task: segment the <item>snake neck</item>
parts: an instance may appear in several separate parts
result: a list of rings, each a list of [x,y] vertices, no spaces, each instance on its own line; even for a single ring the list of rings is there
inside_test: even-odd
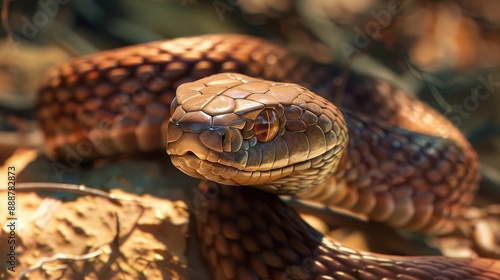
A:
[[[346,151],[340,159],[339,166],[327,180],[315,187],[301,193],[297,196],[302,199],[318,201],[330,206],[337,206],[349,209],[358,214],[365,214],[373,220],[383,222],[391,226],[423,232],[444,233],[452,231],[455,227],[454,222],[464,208],[472,203],[479,178],[475,156],[468,148],[450,139],[411,132],[401,128],[390,127],[386,122],[353,114],[348,110],[343,110],[349,133],[349,142]]]

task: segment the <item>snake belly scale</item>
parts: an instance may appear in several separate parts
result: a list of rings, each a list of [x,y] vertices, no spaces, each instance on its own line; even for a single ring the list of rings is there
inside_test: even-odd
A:
[[[175,165],[189,175],[215,181],[201,183],[202,190],[213,189],[216,183],[246,187],[220,188],[220,193],[198,217],[198,229],[205,253],[214,270],[216,279],[300,279],[377,279],[424,279],[423,275],[452,276],[455,268],[458,279],[497,279],[499,263],[485,259],[452,259],[427,257],[403,258],[361,253],[322,238],[301,220],[272,194],[291,194],[328,205],[344,207],[395,227],[436,234],[445,233],[454,229],[454,221],[473,200],[479,176],[476,155],[459,131],[432,109],[382,81],[354,74],[349,76],[342,111],[312,91],[331,99],[335,86],[331,81],[338,71],[329,66],[320,65],[289,52],[281,46],[248,36],[222,34],[189,37],[132,46],[78,58],[51,70],[42,84],[37,104],[37,117],[46,136],[47,150],[53,157],[64,160],[71,151],[77,151],[84,160],[162,150],[168,139],[168,151]],[[313,269],[305,269],[301,262],[312,259]],[[249,203],[261,205],[256,208],[246,207]]]

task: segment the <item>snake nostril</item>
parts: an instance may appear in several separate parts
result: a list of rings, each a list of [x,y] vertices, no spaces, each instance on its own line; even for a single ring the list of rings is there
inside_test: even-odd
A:
[[[231,143],[232,137],[229,131],[226,131],[222,133],[220,137],[222,145],[222,151],[226,152],[230,152],[231,150]]]

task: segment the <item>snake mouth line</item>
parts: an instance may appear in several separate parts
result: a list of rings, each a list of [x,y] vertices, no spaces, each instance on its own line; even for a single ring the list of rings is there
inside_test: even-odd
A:
[[[198,178],[206,179],[227,185],[240,186],[251,185],[264,187],[267,191],[282,194],[287,194],[295,193],[303,188],[290,188],[281,186],[282,182],[280,180],[309,168],[317,159],[313,159],[293,164],[283,168],[262,169],[245,167],[241,168],[221,162],[222,156],[214,157],[209,155],[202,158],[194,151],[188,149],[180,153],[171,154],[171,159],[175,166],[188,175]]]
[[[246,166],[239,167],[232,165],[228,162],[224,162],[224,160],[220,154],[215,157],[211,157],[206,155],[201,155],[189,150],[182,154],[178,154],[172,155],[179,159],[181,159],[192,168],[194,168],[196,164],[199,168],[203,164],[207,164],[211,165],[213,169],[223,170],[232,169],[243,172],[253,172],[246,170]],[[277,168],[276,169],[262,170],[253,170],[256,171],[271,171],[281,169]]]
[[[202,160],[207,160],[204,158],[198,157],[195,153],[191,151],[187,151],[184,155],[184,156],[191,157],[192,158],[196,158]],[[180,155],[178,156],[183,156],[183,155]]]

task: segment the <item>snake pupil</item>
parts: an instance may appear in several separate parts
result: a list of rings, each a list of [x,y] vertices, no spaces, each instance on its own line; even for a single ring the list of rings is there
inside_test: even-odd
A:
[[[262,142],[263,143],[271,141],[277,135],[279,128],[279,123],[278,116],[275,110],[270,109],[266,109],[260,113],[257,117],[255,121],[254,128],[254,133],[256,138],[258,142]]]

